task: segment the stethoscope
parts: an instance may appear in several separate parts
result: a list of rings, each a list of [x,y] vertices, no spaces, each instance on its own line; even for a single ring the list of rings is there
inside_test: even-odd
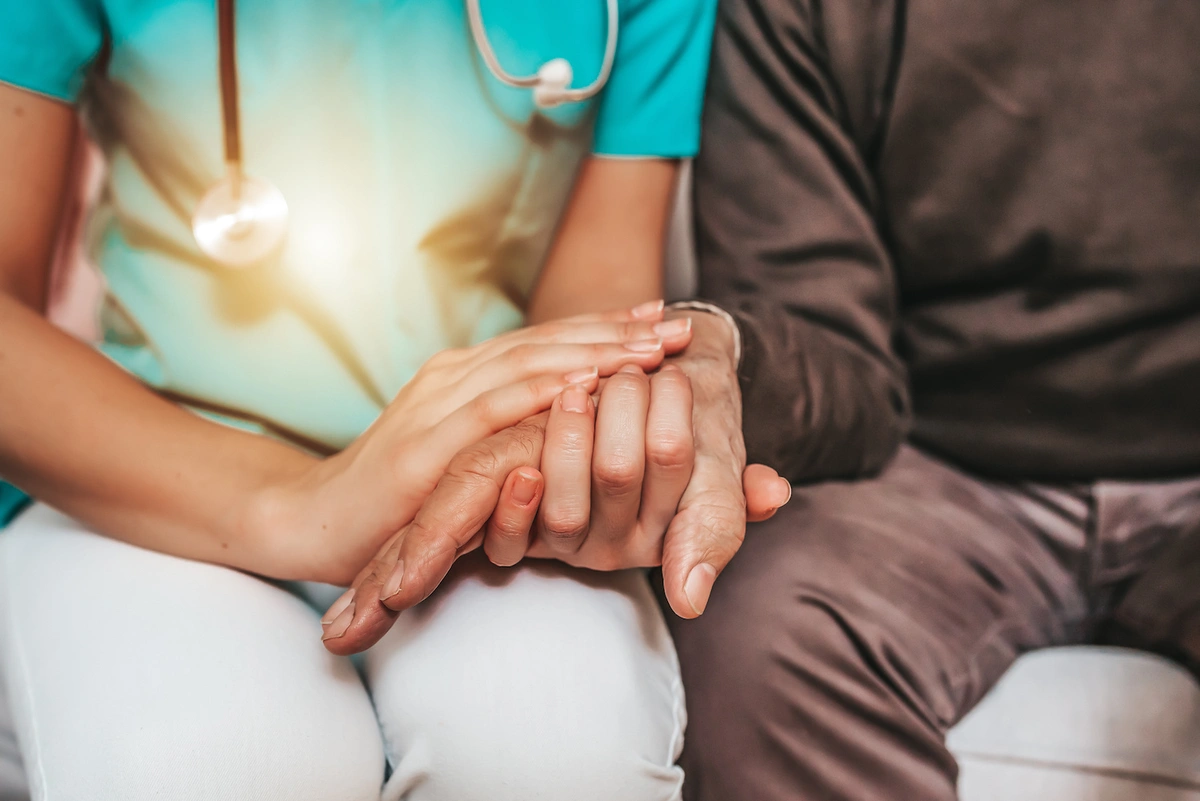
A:
[[[261,262],[281,248],[286,237],[289,213],[287,202],[278,188],[268,181],[246,175],[243,166],[238,98],[238,82],[235,43],[235,0],[217,0],[218,54],[226,174],[203,195],[193,214],[192,229],[197,244],[207,256],[226,267],[243,268]],[[565,58],[555,58],[543,64],[534,75],[514,76],[505,70],[494,52],[483,23],[479,0],[465,0],[472,37],[476,47],[491,74],[506,86],[531,89],[536,106],[543,109],[588,99],[598,94],[608,81],[615,58],[618,36],[618,0],[607,0],[607,32],[604,56],[598,76],[590,85],[576,89],[569,88],[573,77],[572,67]]]

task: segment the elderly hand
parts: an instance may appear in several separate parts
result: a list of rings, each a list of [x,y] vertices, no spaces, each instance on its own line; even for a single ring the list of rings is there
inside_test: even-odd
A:
[[[763,464],[746,467],[741,418],[741,400],[734,349],[735,333],[725,319],[705,312],[686,312],[692,321],[693,340],[684,352],[670,361],[690,378],[694,397],[693,423],[696,455],[693,473],[664,537],[662,566],[664,590],[672,609],[681,617],[692,618],[703,613],[716,578],[737,552],[744,538],[747,521],[765,520],[791,498],[791,484]]]
[[[689,312],[661,324],[695,332],[690,347],[648,378],[637,367],[627,366],[606,382],[596,411],[583,395],[567,390],[550,410],[541,465],[542,481],[533,542],[528,542],[533,504],[518,503],[539,487],[531,475],[514,479],[513,488],[527,487],[519,499],[504,492],[485,534],[484,548],[495,565],[513,565],[523,556],[557,558],[575,566],[600,570],[663,565],[665,591],[674,611],[683,618],[702,614],[714,581],[741,546],[747,520],[765,520],[790,499],[791,485],[764,465],[745,466],[733,333],[725,319],[704,313]]]
[[[648,468],[634,490],[610,493],[611,509],[599,513],[605,533],[592,552],[585,550],[596,515],[570,558],[580,566],[609,568],[656,563],[660,547],[668,600],[679,615],[690,618],[702,613],[714,580],[741,545],[747,519],[765,519],[790,498],[790,486],[771,469],[755,465],[745,470],[740,430],[740,404],[732,355],[732,336],[719,318],[700,320],[691,350],[669,370],[665,398],[674,415],[663,415],[663,424],[678,436],[659,468]],[[573,400],[567,390],[550,412],[501,432],[459,453],[412,523],[391,538],[324,618],[326,646],[335,653],[353,653],[369,647],[385,633],[398,612],[419,603],[437,587],[458,556],[491,541],[489,556],[505,565],[523,549],[546,487],[539,465],[549,474],[553,466],[542,463],[544,442],[556,433],[549,418],[576,415],[591,422],[593,408],[586,392]],[[572,473],[563,493],[589,499],[590,468]],[[672,516],[662,545],[647,534],[649,522],[669,509]],[[649,513],[630,518],[631,499],[652,498]],[[643,412],[646,421],[655,421],[653,391]],[[680,413],[690,424],[692,392],[696,400],[694,425],[679,425]],[[590,441],[587,458],[574,453],[575,467],[591,465]],[[561,538],[552,545],[534,544],[528,554],[562,546]],[[640,434],[644,430],[635,414],[632,423],[622,423]],[[682,494],[677,515],[671,498],[674,491]],[[583,413],[561,408],[564,403],[583,406]],[[625,532],[611,522],[623,520],[633,526]],[[587,554],[597,553],[599,565],[587,564]],[[627,372],[632,377],[629,386],[641,386],[637,375]],[[631,547],[623,556],[613,542]],[[694,434],[694,465],[690,454],[691,430]]]
[[[732,332],[722,317],[691,312],[661,324],[696,331],[690,347],[648,378],[636,366],[625,367],[605,383],[596,410],[584,393],[567,390],[550,410],[542,456],[542,483],[529,470],[519,471],[502,495],[485,533],[484,547],[493,564],[512,565],[524,556],[557,558],[578,567],[603,570],[662,565],[667,596],[675,612],[685,618],[703,613],[714,580],[740,547],[747,522],[767,519],[791,497],[791,486],[767,466],[745,464]]]

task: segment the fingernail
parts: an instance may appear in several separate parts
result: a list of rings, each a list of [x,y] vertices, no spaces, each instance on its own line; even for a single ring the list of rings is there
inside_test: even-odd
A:
[[[578,384],[574,384],[566,388],[561,395],[561,405],[563,410],[567,412],[582,413],[588,411],[591,401],[586,389]]]
[[[662,311],[664,307],[664,301],[660,299],[659,300],[649,301],[638,305],[631,309],[631,316],[637,319],[643,319],[657,317]]]
[[[701,563],[691,570],[685,582],[684,593],[697,616],[703,613],[708,602],[713,583],[716,578],[716,569],[707,563]]]
[[[342,637],[346,633],[354,618],[355,606],[352,602],[336,619],[325,628],[322,638],[325,641]]]
[[[657,337],[649,339],[639,340],[625,343],[624,347],[628,350],[636,352],[653,352],[662,348],[663,344],[663,340]]]
[[[382,601],[388,599],[399,593],[402,588],[405,564],[403,560],[399,560],[393,569],[382,589],[380,597]]]
[[[538,482],[536,478],[523,472],[518,472],[517,476],[514,482],[512,493],[513,500],[518,504],[522,506],[527,506],[532,501],[536,494],[538,486]]]
[[[791,500],[793,491],[792,485],[785,479],[780,479],[786,484],[787,488],[787,497],[781,506],[787,504]]]
[[[325,626],[335,620],[354,598],[355,591],[352,587],[344,593],[338,598],[321,619],[322,626]]]
[[[690,331],[692,323],[691,318],[678,318],[672,320],[656,323],[652,328],[655,334],[666,338],[680,336]]]
[[[565,375],[564,380],[571,384],[585,384],[594,379],[598,376],[598,367],[592,367],[583,369]]]

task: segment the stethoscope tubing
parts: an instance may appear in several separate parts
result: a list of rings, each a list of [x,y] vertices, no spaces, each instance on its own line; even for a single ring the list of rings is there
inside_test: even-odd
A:
[[[465,0],[472,36],[479,52],[489,70],[500,82],[515,88],[531,88],[537,86],[541,78],[537,72],[523,77],[514,75],[504,68],[492,46],[484,22],[479,0]],[[606,0],[607,24],[605,51],[601,67],[597,77],[590,85],[577,89],[569,89],[566,94],[568,99],[574,102],[587,99],[597,94],[608,81],[615,61],[619,27],[619,9],[618,0]]]
[[[272,183],[247,176],[244,171],[239,99],[239,81],[236,51],[236,0],[217,0],[218,60],[223,142],[226,176],[202,196],[193,217],[193,233],[201,250],[218,262],[233,267],[244,267],[261,260],[282,244],[287,226],[288,213],[286,200]],[[569,87],[572,75],[569,63],[563,58],[552,59],[531,76],[515,76],[503,67],[490,42],[478,0],[464,0],[473,41],[488,69],[499,82],[515,88],[533,88],[535,102],[542,107],[585,100],[598,94],[608,82],[614,64],[619,36],[619,0],[606,0],[607,26],[604,56],[597,78],[586,86],[574,90]]]
[[[236,23],[235,0],[217,0],[218,54],[225,161],[240,174],[242,163],[241,130],[239,104],[239,83],[236,50]],[[493,48],[486,29],[479,0],[465,0],[472,36],[479,52],[490,72],[501,82],[515,88],[531,88],[537,85],[540,79],[537,73],[524,76],[513,75],[504,68]],[[607,24],[605,50],[600,70],[595,80],[587,86],[568,90],[568,98],[575,101],[591,98],[604,87],[609,79],[615,61],[619,28],[619,0],[606,0]]]
[[[236,54],[236,27],[235,0],[217,0],[218,46],[219,73],[225,162],[241,173],[242,157],[239,103],[239,84]]]

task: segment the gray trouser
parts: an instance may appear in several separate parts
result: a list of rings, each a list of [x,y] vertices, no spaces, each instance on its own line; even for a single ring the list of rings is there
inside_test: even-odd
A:
[[[950,801],[956,797],[956,763],[944,744],[944,733],[987,692],[1020,653],[1041,647],[1084,642],[1095,637],[1124,589],[1166,543],[1200,525],[1200,480],[1145,483],[1103,482],[1076,486],[1012,485],[979,480],[908,446],[877,480],[802,488],[771,522],[751,526],[742,550],[717,583],[705,616],[692,622],[670,617],[683,670],[689,718],[684,764],[687,801],[914,801]]]

